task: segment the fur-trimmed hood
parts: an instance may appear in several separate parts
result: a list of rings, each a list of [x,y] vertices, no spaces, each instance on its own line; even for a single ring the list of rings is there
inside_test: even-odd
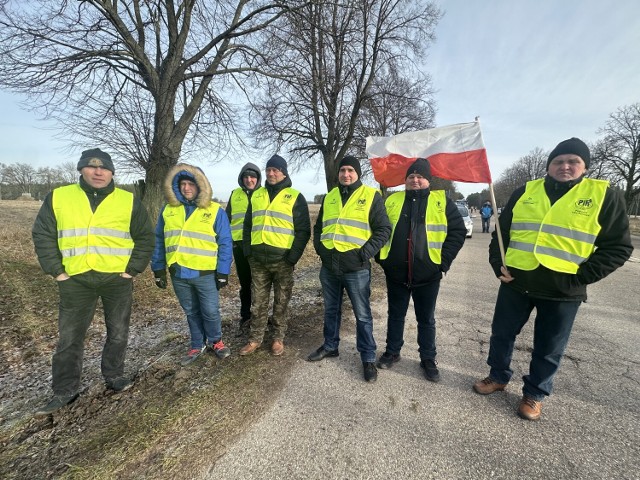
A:
[[[199,192],[193,203],[200,208],[205,208],[209,207],[212,201],[212,188],[204,172],[198,167],[183,163],[177,163],[169,172],[165,180],[163,190],[168,204],[172,206],[177,206],[189,203],[180,192],[178,180],[181,176],[190,177],[193,182],[197,185]]]

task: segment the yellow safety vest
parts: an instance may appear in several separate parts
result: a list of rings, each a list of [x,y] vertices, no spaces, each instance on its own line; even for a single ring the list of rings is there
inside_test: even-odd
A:
[[[332,189],[326,196],[323,203],[323,211],[321,241],[327,249],[335,249],[340,252],[361,248],[368,240],[372,234],[369,222],[369,215],[376,190],[368,186],[362,185],[352,193],[343,207],[339,187]]]
[[[248,208],[249,200],[245,191],[241,188],[237,188],[232,192],[230,200],[231,210],[231,219],[230,223],[232,236],[232,241],[237,241],[242,240],[243,234],[243,226],[245,215]]]
[[[67,274],[71,276],[92,270],[107,273],[125,273],[134,245],[130,232],[130,226],[133,208],[133,194],[118,188],[104,198],[93,213],[86,192],[76,184],[57,188],[53,191],[52,204],[58,232],[58,246],[62,256],[62,263]]]
[[[582,263],[588,259],[595,249],[594,244],[601,227],[598,219],[609,183],[605,181],[585,178],[570,190],[551,206],[549,199],[544,189],[544,179],[527,182],[525,191],[513,208],[513,217],[510,232],[510,241],[505,259],[507,265],[523,270],[533,270],[541,264],[550,269],[558,272],[575,274]]]
[[[442,246],[446,238],[448,229],[448,221],[446,215],[446,198],[444,190],[435,190],[430,192],[427,204],[425,223],[427,246],[429,257],[434,264],[441,264],[442,250]],[[406,195],[406,191],[401,191],[393,194],[386,199],[385,206],[390,222],[392,225],[392,232],[390,237],[386,244],[381,248],[380,257],[383,260],[388,257],[396,226],[400,217]]]
[[[216,270],[218,247],[214,226],[220,205],[215,202],[211,202],[210,206],[206,208],[199,207],[194,210],[187,220],[184,205],[176,206],[167,205],[163,211],[166,264],[169,266],[175,263],[194,270]]]
[[[251,199],[252,209],[252,222],[251,245],[266,244],[277,248],[290,249],[294,240],[294,230],[293,207],[299,194],[297,190],[290,187],[280,191],[271,202],[266,187],[261,187],[253,192]]]

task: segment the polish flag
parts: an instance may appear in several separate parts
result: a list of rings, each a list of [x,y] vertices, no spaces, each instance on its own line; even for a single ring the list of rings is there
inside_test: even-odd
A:
[[[478,122],[471,122],[400,134],[390,137],[366,137],[366,152],[370,160],[375,179],[383,186],[392,187],[404,184],[407,168],[418,158],[426,158],[430,161],[432,175],[448,180],[472,183],[492,183],[486,152]]]

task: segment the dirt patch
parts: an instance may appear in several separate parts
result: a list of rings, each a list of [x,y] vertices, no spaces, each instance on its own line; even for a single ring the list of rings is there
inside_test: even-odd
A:
[[[248,357],[233,356],[221,361],[209,354],[188,367],[180,367],[179,360],[188,347],[188,331],[184,316],[170,288],[163,292],[155,287],[151,273],[147,271],[135,279],[134,305],[126,368],[135,383],[132,389],[122,393],[114,393],[105,389],[100,373],[100,357],[105,335],[102,315],[99,311],[87,335],[81,394],[76,402],[47,418],[34,418],[31,412],[50,398],[51,358],[57,339],[57,290],[54,282],[40,271],[30,239],[30,230],[39,206],[28,202],[1,201],[0,222],[5,226],[0,232],[0,409],[0,478],[193,478],[203,473],[202,454],[206,451],[208,465],[225,452],[231,441],[269,407],[280,392],[294,364],[319,345],[322,337],[322,301],[318,278],[318,261],[311,244],[296,268],[294,294],[290,304],[290,324],[283,357],[274,357],[268,352],[269,336],[265,337],[265,347]],[[224,339],[235,353],[247,339],[236,336],[239,307],[237,278],[232,274],[229,286],[221,292]]]

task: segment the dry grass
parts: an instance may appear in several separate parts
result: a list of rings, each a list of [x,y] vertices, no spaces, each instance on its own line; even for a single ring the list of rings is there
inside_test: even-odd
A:
[[[321,305],[317,300],[317,258],[310,243],[297,269],[296,295],[292,303],[286,353],[281,357],[272,357],[265,348],[248,357],[233,355],[222,362],[210,356],[186,368],[179,367],[178,358],[183,353],[186,328],[181,310],[172,291],[155,288],[151,273],[147,271],[136,279],[132,322],[157,333],[156,322],[172,328],[158,334],[152,347],[137,353],[150,359],[148,367],[138,372],[134,388],[121,395],[105,392],[100,378],[92,379],[91,386],[72,406],[47,419],[35,419],[27,412],[11,424],[5,423],[0,411],[0,478],[192,478],[202,475],[202,452],[207,451],[207,464],[224,453],[226,446],[272,403],[296,361],[321,339]],[[57,289],[54,281],[41,271],[33,250],[30,231],[39,206],[33,203],[2,201],[0,205],[0,221],[4,226],[0,234],[0,349],[20,354],[1,357],[0,373],[15,369],[35,368],[52,353],[57,335]],[[237,279],[232,275],[229,287],[221,292],[221,306],[227,312],[237,310]],[[87,340],[98,352],[103,340],[101,335]],[[243,341],[230,336],[229,341],[232,351],[237,351]],[[231,315],[223,315],[225,329],[231,329]],[[318,210],[312,206],[314,221]]]

